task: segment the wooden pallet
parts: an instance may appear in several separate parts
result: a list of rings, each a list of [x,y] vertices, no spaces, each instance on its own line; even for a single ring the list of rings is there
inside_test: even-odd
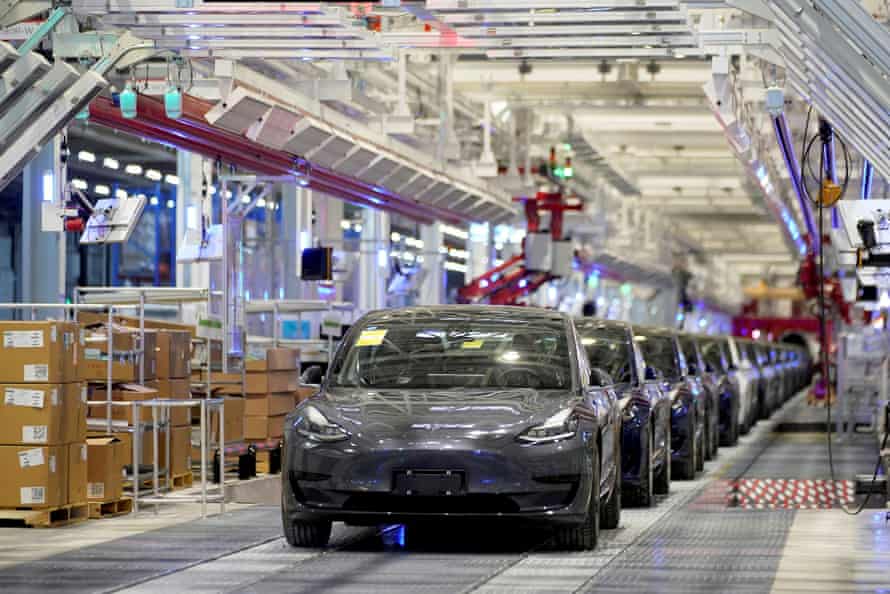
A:
[[[132,499],[127,497],[118,500],[105,502],[89,502],[90,511],[89,516],[92,519],[97,519],[113,517],[131,513],[133,507],[133,503]]]
[[[171,486],[172,490],[178,490],[188,488],[192,486],[193,484],[194,477],[192,472],[187,472],[185,473],[171,476]]]
[[[86,503],[80,503],[42,509],[19,508],[15,509],[0,509],[0,525],[5,526],[34,527],[57,527],[85,521],[90,518],[90,506]]]

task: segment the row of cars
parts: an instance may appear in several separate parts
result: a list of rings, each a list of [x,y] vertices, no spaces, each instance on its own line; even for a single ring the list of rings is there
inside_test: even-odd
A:
[[[682,334],[669,329],[638,327],[618,322],[572,318],[551,310],[484,306],[438,306],[379,311],[364,316],[345,335],[324,378],[318,368],[307,371],[305,380],[319,383],[319,392],[296,408],[286,419],[282,485],[282,517],[286,541],[295,546],[325,546],[335,520],[359,525],[451,519],[499,519],[511,521],[544,521],[554,526],[557,545],[567,549],[594,549],[601,528],[617,528],[623,504],[654,505],[655,495],[668,493],[672,479],[693,479],[721,445],[729,445],[809,381],[810,362],[803,348],[723,337]]]

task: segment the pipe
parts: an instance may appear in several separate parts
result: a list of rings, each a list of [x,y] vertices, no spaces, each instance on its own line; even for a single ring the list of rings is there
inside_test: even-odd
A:
[[[870,161],[863,159],[863,168],[861,178],[860,198],[863,200],[867,200],[870,198],[873,182],[874,169]]]
[[[821,239],[817,230],[811,203],[801,179],[800,172],[800,166],[795,153],[791,136],[788,127],[787,121],[784,114],[772,117],[775,135],[787,169],[789,173],[792,185],[801,211],[808,236],[816,253],[821,249]]]

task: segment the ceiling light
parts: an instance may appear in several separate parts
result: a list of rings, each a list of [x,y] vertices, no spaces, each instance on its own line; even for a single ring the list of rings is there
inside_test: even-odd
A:
[[[351,228],[351,224],[350,222],[345,220],[341,220],[340,225],[342,230],[347,230]]]
[[[72,186],[80,190],[85,190],[88,188],[88,184],[85,180],[79,179],[73,179],[71,183],[72,183]]]
[[[179,185],[180,180],[178,176],[171,174],[167,174],[164,178],[165,182],[171,185]]]
[[[164,177],[160,171],[152,169],[145,170],[145,177],[153,181],[159,181]]]
[[[96,157],[94,153],[84,150],[83,150],[78,153],[78,160],[93,163],[96,161]]]
[[[149,201],[152,206],[156,206],[159,204],[159,200],[157,196],[152,196]]]
[[[266,202],[264,198],[259,198],[256,203],[256,207],[260,208],[264,208],[266,206]],[[243,200],[245,199],[250,200],[249,196],[245,196]]]
[[[130,164],[126,166],[124,171],[128,174],[133,175],[141,175],[143,171],[142,166],[135,164]]]
[[[94,188],[94,193],[104,196],[109,196],[111,192],[110,188],[106,185],[101,184],[97,184]]]
[[[122,189],[117,189],[115,192],[115,197],[121,199],[127,199],[128,195],[126,191]]]
[[[166,204],[168,209],[172,209],[175,208],[175,201],[171,199],[168,199]]]
[[[119,162],[111,157],[105,157],[103,160],[103,166],[110,169],[117,170],[119,167]]]
[[[246,194],[242,196],[241,201],[244,204],[248,204],[251,202],[251,198],[249,194]]]

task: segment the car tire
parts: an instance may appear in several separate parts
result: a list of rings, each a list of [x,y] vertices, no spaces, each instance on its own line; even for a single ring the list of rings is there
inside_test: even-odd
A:
[[[666,445],[662,453],[662,459],[661,470],[655,478],[653,485],[653,492],[658,495],[667,495],[670,490],[670,484],[672,479],[671,472],[671,456],[670,445],[671,441],[670,432],[670,425],[669,422],[665,430],[666,440]],[[654,431],[651,436],[651,443],[654,450]]]
[[[706,440],[707,436],[703,430],[700,444],[697,451],[697,455],[695,467],[696,471],[699,472],[704,470],[704,466],[707,449],[708,445]]]
[[[691,434],[689,455],[681,462],[677,462],[677,478],[681,480],[694,480],[696,473],[699,452],[698,451],[699,440],[696,435],[697,421],[694,407],[690,407],[687,419],[689,427],[689,434]]]
[[[702,457],[702,469],[704,461],[713,459],[712,440],[712,429],[710,419],[710,415],[709,411],[706,415],[706,419],[704,423],[703,434],[703,441],[704,445]]]
[[[620,523],[622,504],[621,492],[622,474],[620,439],[619,439],[615,449],[616,463],[616,471],[613,488],[609,498],[601,508],[600,528],[605,529],[617,529]]]
[[[592,485],[586,518],[581,524],[572,524],[558,527],[555,534],[555,543],[558,549],[578,551],[595,549],[599,540],[600,518],[600,468],[598,447],[593,453],[592,457],[595,462],[591,481]]]
[[[654,486],[655,478],[653,473],[652,454],[654,450],[654,435],[650,424],[647,424],[645,431],[645,436],[641,441],[646,444],[640,463],[639,483],[636,487],[630,490],[628,499],[633,502],[634,505],[642,507],[652,507],[654,500]]]
[[[332,521],[326,521],[309,522],[303,521],[293,521],[289,522],[285,521],[284,528],[284,533],[286,540],[290,546],[294,547],[309,548],[321,548],[327,546],[332,532]]]

